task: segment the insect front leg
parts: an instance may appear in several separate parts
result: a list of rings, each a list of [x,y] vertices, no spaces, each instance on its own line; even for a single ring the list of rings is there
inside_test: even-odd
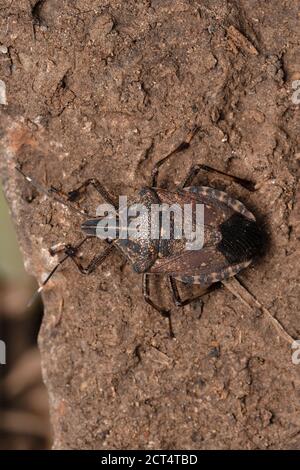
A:
[[[88,179],[75,189],[70,191],[67,193],[57,188],[53,185],[49,188],[44,187],[33,178],[24,173],[21,168],[17,165],[16,169],[28,182],[40,192],[45,194],[49,197],[55,200],[61,204],[68,207],[73,211],[81,215],[93,217],[85,211],[77,208],[73,204],[79,197],[80,195],[84,193],[89,185],[93,186],[96,190],[106,202],[110,204],[117,210],[117,206],[111,197],[108,192],[104,187],[97,179],[93,178]]]
[[[49,251],[51,256],[55,255],[62,252],[70,258],[74,263],[78,269],[81,273],[87,275],[92,273],[106,258],[110,253],[114,247],[113,243],[109,243],[109,245],[104,252],[100,254],[95,256],[86,267],[81,264],[78,257],[78,251],[86,241],[90,240],[94,237],[87,237],[79,244],[74,246],[70,244],[59,243],[51,247]]]
[[[232,182],[233,181],[250,191],[255,191],[255,184],[251,181],[234,176],[213,168],[209,166],[201,164],[193,165],[190,169],[185,178],[182,182],[178,187],[179,190],[192,185],[192,182],[199,172],[203,171],[215,174],[221,176],[224,180]]]
[[[69,191],[67,195],[69,201],[74,201],[82,194],[87,190],[88,186],[93,186],[96,190],[105,201],[110,204],[117,210],[117,207],[115,203],[103,185],[98,180],[94,178],[90,178],[83,182],[80,186],[73,190]]]
[[[167,310],[153,302],[150,296],[150,287],[149,280],[150,276],[148,273],[144,273],[142,283],[144,300],[163,316],[163,317],[168,318],[170,335],[173,339],[175,337],[174,332],[172,327],[171,316],[171,311]]]
[[[65,253],[70,256],[71,259],[74,263],[80,272],[81,274],[88,275],[95,271],[97,267],[99,267],[104,261],[114,248],[114,244],[112,244],[106,248],[103,252],[93,258],[86,267],[83,266],[76,255],[76,252],[72,252],[73,247],[69,245],[66,249]]]
[[[157,187],[157,181],[160,167],[165,163],[174,155],[180,152],[189,148],[190,144],[191,141],[199,129],[197,126],[193,126],[195,127],[190,131],[185,140],[167,155],[158,161],[154,166],[151,173],[152,177],[152,187]]]

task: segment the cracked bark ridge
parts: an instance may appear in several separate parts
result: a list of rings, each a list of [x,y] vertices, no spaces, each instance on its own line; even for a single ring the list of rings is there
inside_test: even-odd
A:
[[[13,169],[16,163],[43,184],[71,189],[87,178],[95,176],[104,182],[111,193],[132,196],[139,187],[149,183],[151,166],[181,140],[196,122],[202,129],[189,150],[179,155],[163,172],[160,184],[171,187],[181,180],[190,164],[203,163],[256,181],[258,190],[251,195],[232,184],[228,189],[268,224],[272,242],[269,252],[263,260],[242,274],[242,280],[294,338],[299,336],[299,146],[299,107],[292,102],[292,83],[300,73],[299,52],[298,1],[267,4],[261,0],[230,1],[146,0],[141,1],[101,0],[17,2],[3,0],[0,8],[1,78],[5,84],[7,104],[1,104],[1,174],[27,267],[41,281],[57,260],[49,256],[48,247],[59,241],[76,242],[80,237],[80,218],[29,187]],[[205,298],[202,315],[198,304],[172,311],[176,340],[169,339],[166,322],[142,301],[140,278],[115,254],[90,278],[81,277],[69,263],[52,279],[44,293],[45,315],[40,335],[44,379],[48,387],[55,449],[85,448],[237,449],[300,448],[299,366],[293,365],[290,350],[262,316],[253,314],[228,292],[222,289]],[[98,201],[92,190],[81,205],[94,210]],[[82,254],[85,259],[103,248],[98,241]],[[156,292],[166,304],[169,299],[156,283]]]

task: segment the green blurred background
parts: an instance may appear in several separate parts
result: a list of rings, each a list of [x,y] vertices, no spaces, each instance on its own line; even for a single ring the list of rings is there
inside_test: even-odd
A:
[[[0,186],[0,219],[1,223],[0,240],[0,277],[8,279],[17,280],[21,282],[27,282],[27,275],[24,269],[23,262],[20,252],[14,228],[11,220],[6,202],[1,185]]]
[[[0,184],[0,220],[1,224],[0,239],[0,340],[5,341],[6,351],[6,364],[0,364],[0,449],[38,449],[48,449],[51,445],[51,434],[48,410],[48,396],[42,380],[41,372],[40,357],[37,345],[37,337],[43,314],[43,308],[41,300],[37,301],[31,308],[27,308],[27,303],[37,286],[35,280],[25,272],[15,232],[1,186]]]

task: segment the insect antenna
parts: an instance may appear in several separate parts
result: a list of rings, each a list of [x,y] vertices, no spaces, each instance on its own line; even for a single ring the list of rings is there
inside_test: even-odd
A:
[[[60,266],[69,258],[76,255],[77,250],[82,246],[89,237],[85,237],[81,242],[74,247],[72,247],[66,248],[65,255],[54,267],[47,276],[45,280],[43,281],[41,285],[35,292],[28,302],[27,307],[31,307],[35,301],[38,296],[55,273]]]
[[[31,307],[45,286],[54,274],[58,268],[60,266],[65,262],[70,255],[67,255],[63,257],[63,258],[51,271],[41,285],[35,292],[31,298],[28,302],[27,306],[28,308]]]
[[[80,215],[80,216],[89,217],[93,218],[94,216],[91,215],[87,212],[83,210],[79,209],[75,207],[71,203],[66,200],[62,199],[58,194],[58,190],[56,190],[53,186],[49,189],[46,188],[42,186],[34,179],[25,174],[19,166],[16,166],[15,169],[34,187],[40,192],[44,194],[48,197],[53,199],[58,202],[64,206],[69,208],[72,211]]]

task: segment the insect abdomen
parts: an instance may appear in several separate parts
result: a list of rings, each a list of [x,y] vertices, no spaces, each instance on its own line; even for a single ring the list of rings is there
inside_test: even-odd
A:
[[[230,264],[234,264],[248,261],[262,253],[265,245],[265,235],[255,220],[251,220],[239,214],[234,214],[220,225],[219,229],[222,235],[222,240],[218,243],[217,248],[224,256]]]

